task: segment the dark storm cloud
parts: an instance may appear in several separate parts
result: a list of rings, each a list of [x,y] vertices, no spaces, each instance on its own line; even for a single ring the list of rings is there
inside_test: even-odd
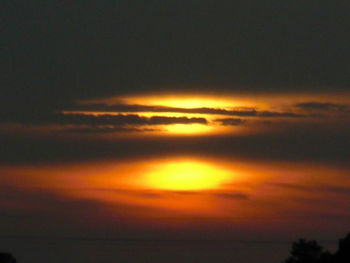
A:
[[[310,111],[322,111],[341,112],[345,112],[350,113],[350,106],[346,104],[342,104],[326,102],[304,102],[306,103],[302,103],[296,104],[297,107],[303,110]]]
[[[1,2],[2,31],[1,68],[2,73],[0,105],[0,114],[12,116],[21,115],[30,107],[33,114],[60,108],[76,99],[145,92],[170,91],[175,87],[177,92],[185,91],[198,92],[252,92],[347,91],[349,86],[350,37],[348,33],[350,28],[350,19],[348,12],[350,5],[349,1],[280,1],[276,0],[262,1],[231,0],[215,1],[210,0],[150,1],[112,1],[108,0],[94,1],[33,1],[15,0]]]

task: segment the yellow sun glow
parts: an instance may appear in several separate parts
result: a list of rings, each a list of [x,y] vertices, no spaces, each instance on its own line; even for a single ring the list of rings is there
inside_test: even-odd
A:
[[[154,189],[186,191],[187,190],[195,190],[216,189],[226,182],[230,181],[232,178],[232,173],[229,171],[209,164],[196,161],[174,161],[158,165],[145,174],[145,185]]]
[[[235,100],[215,97],[195,96],[144,96],[142,97],[135,97],[123,98],[122,101],[129,104],[134,104],[149,105],[169,107],[178,108],[184,108],[188,109],[193,108],[215,108],[226,109],[239,106],[245,106]]]
[[[156,105],[160,105],[169,107],[190,108],[200,108],[204,107],[217,108],[227,108],[235,106],[231,101],[224,100],[220,99],[204,98],[181,97],[177,98],[168,98],[164,97],[166,98],[150,98],[148,101],[149,104]]]
[[[172,125],[168,125],[165,127],[164,127],[166,131],[175,134],[193,134],[204,133],[209,132],[213,130],[213,127],[208,125],[198,124],[174,124]]]
[[[192,94],[180,95],[148,95],[146,94],[142,96],[118,97],[105,98],[79,101],[80,104],[87,104],[91,103],[96,104],[100,103],[109,105],[120,104],[133,105],[154,106],[154,109],[145,107],[143,111],[141,106],[139,112],[91,112],[85,112],[85,114],[101,115],[106,114],[123,115],[132,114],[144,117],[151,118],[155,116],[160,117],[197,118],[202,118],[206,120],[207,124],[191,122],[183,123],[156,125],[155,129],[147,129],[153,124],[144,125],[145,134],[173,135],[180,136],[204,135],[223,134],[238,130],[237,127],[227,126],[224,127],[214,120],[220,118],[224,118],[220,111],[210,111],[214,114],[208,113],[203,113],[203,110],[187,110],[190,109],[204,108],[213,109],[232,110],[234,108],[237,110],[252,106],[245,101],[235,98],[227,96],[216,96]],[[64,114],[74,114],[79,112],[73,111],[65,111]],[[126,133],[118,133],[124,136]],[[139,132],[136,136],[140,136]]]

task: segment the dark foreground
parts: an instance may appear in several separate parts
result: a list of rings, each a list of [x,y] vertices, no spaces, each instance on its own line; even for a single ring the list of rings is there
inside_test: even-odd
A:
[[[108,252],[104,249],[107,255],[98,254],[92,253],[96,256],[88,258],[87,262],[101,262],[101,259],[107,259],[109,253],[110,261],[118,260],[130,262],[131,258],[135,260],[139,257],[140,262],[154,262],[155,258],[165,262],[197,262],[198,259],[202,259],[202,262],[238,262],[247,262],[253,260],[248,254],[246,260],[239,255],[237,259],[236,249],[244,250],[247,245],[251,246],[255,244],[250,243],[244,244],[244,242],[215,242],[214,246],[208,242],[204,242],[200,241],[196,242],[197,248],[193,244],[186,247],[183,241],[181,247],[178,241],[160,241],[144,242],[132,240],[125,241],[119,243],[109,249],[119,252],[119,256],[113,258],[114,253]],[[309,240],[301,239],[293,243],[290,252],[290,256],[279,262],[286,263],[350,263],[350,232],[346,237],[339,240],[337,251],[333,253],[325,249],[314,240]],[[10,253],[6,252],[0,252],[0,263],[18,263],[17,259]],[[63,254],[66,258],[65,262],[74,262],[79,259],[75,258],[73,251],[67,250]],[[256,243],[256,247],[266,248],[274,244],[265,243],[264,245]],[[50,262],[56,262],[61,257],[51,254],[55,257],[50,259]],[[228,254],[227,245],[231,246],[231,252]],[[32,247],[33,243],[28,244],[28,248]],[[54,242],[50,244],[57,249]],[[91,251],[87,251],[85,255],[89,255]],[[271,259],[271,262],[276,262],[276,259]],[[63,252],[59,248],[56,252]],[[262,254],[255,254],[255,256],[262,256]],[[245,253],[237,253],[241,256]],[[91,240],[90,246],[94,244]],[[41,262],[40,257],[36,257]],[[255,250],[259,253],[259,249]],[[117,244],[117,240],[114,240]]]

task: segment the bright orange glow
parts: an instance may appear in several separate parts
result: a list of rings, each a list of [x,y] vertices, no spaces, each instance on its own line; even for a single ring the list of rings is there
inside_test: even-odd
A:
[[[183,156],[173,157],[142,160],[131,159],[122,161],[118,160],[92,163],[62,164],[42,166],[0,166],[1,176],[0,187],[10,186],[31,193],[40,189],[45,193],[56,195],[72,202],[83,200],[94,201],[102,207],[101,214],[111,219],[110,225],[115,225],[114,218],[134,225],[177,227],[187,226],[193,219],[194,226],[198,224],[198,217],[202,218],[212,225],[216,222],[234,223],[241,227],[261,225],[262,230],[272,224],[283,224],[289,222],[289,212],[303,211],[319,213],[328,211],[343,213],[343,208],[334,204],[347,204],[339,193],[329,193],[326,197],[328,201],[333,200],[331,204],[300,202],[295,200],[324,200],[325,192],[322,186],[328,184],[336,188],[350,185],[346,180],[349,170],[309,164],[281,163],[238,162],[234,160],[203,158]],[[20,203],[5,200],[0,206],[19,208],[37,207],[35,202],[28,205],[27,199]],[[284,212],[288,215],[279,222],[275,215]],[[97,206],[92,205],[92,213]],[[327,175],[332,174],[330,179]]]
[[[160,106],[182,108],[212,108],[229,109],[243,107],[253,107],[260,110],[268,110],[272,107],[277,108],[284,108],[287,106],[292,106],[296,104],[310,101],[329,102],[331,97],[333,103],[348,104],[347,98],[349,97],[349,92],[343,93],[321,93],[317,94],[313,93],[281,94],[262,93],[246,94],[239,93],[217,94],[175,94],[171,95],[167,94],[142,94],[124,97],[118,96],[104,98],[88,99],[76,101],[79,104],[94,104],[103,103],[110,105],[121,103],[124,104],[133,104],[153,106]]]
[[[157,165],[154,169],[145,175],[145,184],[151,188],[167,190],[202,190],[219,188],[222,184],[232,179],[232,172],[223,169],[206,163],[195,161],[176,161],[172,162]]]
[[[232,101],[220,99],[211,98],[191,97],[174,97],[154,98],[150,97],[152,98],[146,99],[147,104],[154,105],[158,105],[170,107],[181,108],[200,108],[204,107],[211,108],[231,108],[236,106],[236,103]],[[133,99],[128,99],[131,100]]]
[[[212,96],[184,95],[172,96],[162,95],[156,96],[129,97],[122,98],[122,102],[129,104],[136,104],[145,105],[160,106],[178,108],[183,108],[187,109],[196,108],[206,108],[227,109],[231,109],[235,107],[243,107],[248,106],[246,102],[235,100],[237,99]]]
[[[100,103],[113,104],[118,103],[133,104],[155,106],[159,106],[179,108],[212,108],[229,109],[235,107],[247,107],[252,106],[245,100],[239,100],[225,96],[218,96],[200,95],[202,96],[188,94],[186,95],[145,95],[141,96],[121,97],[116,97],[96,99],[78,101],[79,104]]]
[[[213,127],[208,125],[198,124],[172,124],[174,125],[170,125],[164,126],[164,127],[167,132],[178,134],[190,134],[207,133],[213,130],[215,128]]]
[[[100,112],[86,111],[85,114],[99,115],[108,114],[116,115],[121,114],[136,114],[141,117],[151,118],[155,116],[187,118],[202,118],[208,121],[206,125],[198,123],[179,123],[160,125],[154,125],[150,124],[144,125],[145,130],[152,125],[154,129],[149,129],[147,133],[163,135],[173,134],[178,135],[190,135],[205,134],[209,135],[229,133],[233,131],[237,132],[237,127],[226,125],[225,127],[215,120],[222,118],[228,118],[229,116],[223,115],[214,111],[214,114],[197,112],[197,113],[176,112],[176,109],[171,113],[172,108],[183,109],[194,109],[199,108],[218,109],[230,111],[231,110],[243,110],[247,108],[260,106],[251,103],[246,100],[239,100],[231,96],[195,95],[185,94],[187,95],[161,95],[163,94],[155,95],[146,94],[142,96],[116,97],[77,101],[80,104],[97,104],[101,103],[109,105],[118,104],[154,106],[156,111],[150,113],[145,107],[145,111],[137,112]],[[166,112],[161,110],[157,112],[157,106],[162,107],[167,107]],[[65,114],[85,113],[74,111],[64,111]]]

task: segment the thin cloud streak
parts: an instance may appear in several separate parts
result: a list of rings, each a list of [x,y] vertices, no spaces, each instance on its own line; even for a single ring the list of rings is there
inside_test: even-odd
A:
[[[216,119],[215,122],[217,122],[221,124],[221,125],[230,126],[238,126],[243,124],[247,121],[246,120],[235,118],[225,118],[221,119]]]
[[[157,125],[180,124],[189,124],[194,123],[203,124],[207,124],[207,120],[205,118],[193,117],[188,117],[184,116],[180,117],[155,116],[149,117],[144,117],[137,114],[119,114],[115,115],[111,114],[103,114],[99,115],[87,114],[76,113],[72,114],[56,113],[54,114],[44,114],[28,121],[20,120],[14,121],[16,122],[31,125],[59,124],[62,125]]]
[[[322,111],[339,112],[343,112],[350,113],[350,106],[346,104],[333,103],[329,102],[319,102],[314,101],[310,102],[307,102],[296,104],[296,107],[306,111]]]
[[[350,197],[350,187],[335,186],[329,185],[320,184],[318,185],[307,185],[288,183],[272,183],[272,185],[278,187],[286,189],[301,191],[308,192],[317,192],[333,194],[338,194]]]
[[[273,111],[260,111],[253,107],[244,107],[246,108],[238,107],[232,107],[232,110],[226,109],[211,108],[207,107],[195,108],[184,108],[176,107],[156,106],[140,105],[118,104],[113,105],[99,104],[92,104],[90,105],[76,105],[70,108],[73,110],[81,111],[110,112],[163,112],[181,113],[200,114],[222,115],[233,116],[260,117],[289,117],[293,118],[308,117],[308,115],[301,114],[293,112]]]

